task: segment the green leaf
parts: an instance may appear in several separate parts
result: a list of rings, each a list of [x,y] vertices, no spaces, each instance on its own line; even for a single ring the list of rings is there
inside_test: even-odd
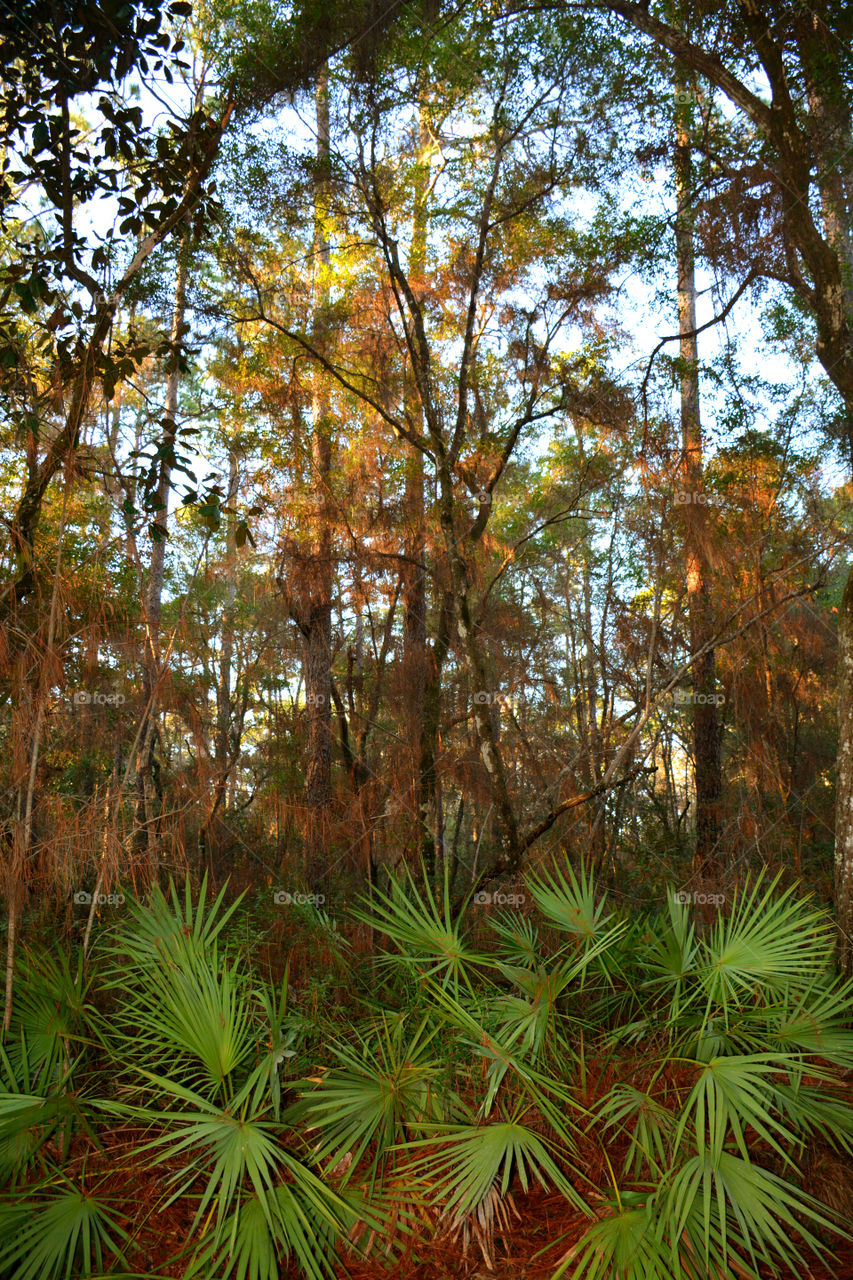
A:
[[[120,1243],[130,1239],[110,1211],[108,1200],[64,1180],[56,1187],[32,1190],[24,1203],[0,1203],[0,1241],[2,1245],[3,1275],[10,1280],[57,1280],[61,1277],[86,1277],[103,1271],[105,1258],[111,1255],[127,1267]]]

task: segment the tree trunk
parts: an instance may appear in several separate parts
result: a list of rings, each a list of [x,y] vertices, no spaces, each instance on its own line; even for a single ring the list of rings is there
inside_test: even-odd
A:
[[[435,793],[435,743],[439,719],[430,712],[428,725],[425,706],[428,686],[430,699],[436,696],[435,682],[439,682],[447,648],[445,627],[443,639],[441,621],[433,649],[431,668],[428,673],[426,574],[424,559],[426,552],[423,454],[408,443],[406,458],[404,508],[407,525],[404,548],[403,587],[404,621],[403,679],[408,737],[410,787],[419,822],[420,840],[428,876],[432,873],[431,800]],[[426,255],[430,141],[422,103],[418,121],[418,155],[415,171],[409,275],[413,289],[420,294],[423,290]],[[413,372],[407,366],[404,414],[418,433],[423,431],[423,416]]]
[[[468,567],[459,547],[455,526],[455,509],[452,480],[445,458],[439,458],[440,517],[444,543],[448,556],[456,635],[459,651],[465,662],[474,697],[473,713],[480,756],[486,771],[490,794],[500,825],[502,849],[492,868],[495,876],[516,871],[520,865],[524,854],[516,816],[509,793],[504,763],[491,712],[491,698],[494,692],[489,681],[484,660],[474,632],[469,596]]]
[[[156,495],[157,507],[154,518],[151,554],[145,602],[145,621],[146,629],[143,671],[143,726],[139,737],[135,764],[137,791],[135,846],[137,853],[146,855],[150,871],[156,866],[157,846],[156,781],[154,775],[154,754],[157,730],[157,706],[162,675],[160,633],[173,450],[177,435],[177,417],[180,376],[179,354],[186,313],[186,287],[191,253],[192,231],[186,228],[179,247],[170,335],[171,359],[166,392],[163,447]]]
[[[35,693],[36,714],[31,737],[26,789],[22,807],[20,792],[18,799],[19,820],[15,824],[12,861],[7,870],[7,886],[8,914],[3,1031],[4,1036],[8,1032],[12,1015],[13,997],[14,960],[19,922],[26,891],[27,867],[31,851],[36,779],[47,702],[54,665],[54,650],[59,610],[59,587],[68,502],[71,481],[69,469],[65,481],[44,663],[40,666]]]
[[[835,878],[836,917],[839,937],[839,959],[842,970],[848,976],[853,976],[853,572],[847,581],[839,617],[839,695],[838,720],[839,740],[837,762]]]
[[[332,510],[329,494],[331,467],[330,403],[322,372],[315,375],[312,397],[312,478],[316,493],[315,517],[310,560],[310,582],[305,583],[306,610],[303,615],[304,665],[308,726],[307,760],[305,788],[305,873],[310,887],[326,892],[329,867],[332,729],[331,712]],[[317,165],[314,192],[314,321],[322,323],[328,305],[330,250],[327,228],[330,160],[330,132],[328,71],[323,68],[316,85]]]
[[[420,821],[421,853],[427,878],[431,880],[435,873],[435,842],[431,818],[436,789],[436,757],[441,705],[441,678],[449,647],[451,622],[453,614],[453,601],[451,592],[445,592],[440,608],[436,635],[430,648],[424,648],[425,662],[425,678],[422,719],[420,729],[417,802]]]
[[[770,85],[772,104],[761,101],[721,58],[648,11],[650,6],[622,0],[607,0],[606,7],[622,16],[677,57],[683,67],[708,77],[743,111],[768,143],[768,159],[773,155],[782,210],[781,248],[784,252],[789,285],[815,318],[817,356],[844,403],[845,428],[853,461],[853,173],[850,162],[851,121],[846,89],[846,46],[826,38],[824,25],[806,9],[796,17],[796,33],[801,66],[791,68],[805,83],[811,113],[805,117],[791,92],[782,40],[788,45],[790,29],[768,5],[748,4],[739,9],[755,56]],[[836,851],[836,916],[844,965],[850,969],[853,908],[851,853],[853,846],[853,781],[851,777],[853,682],[853,629],[847,621],[849,604],[839,633],[839,750],[837,764]],[[821,199],[822,229],[814,218],[813,177],[817,179]],[[844,600],[850,599],[853,587],[849,581]]]
[[[215,780],[209,812],[200,836],[200,842],[209,870],[213,870],[214,837],[213,826],[216,816],[226,797],[227,784],[240,748],[231,741],[231,693],[234,640],[234,621],[233,612],[237,588],[236,518],[232,513],[228,518],[227,543],[225,569],[226,583],[221,620],[221,648],[216,692],[217,706],[214,747]],[[228,506],[233,509],[238,494],[239,474],[237,455],[233,447],[229,453]]]
[[[690,655],[692,659],[693,697],[692,718],[696,811],[695,865],[701,876],[709,874],[719,853],[722,785],[719,727],[716,699],[715,655],[712,648],[696,658],[715,633],[707,551],[707,507],[703,502],[703,442],[700,409],[693,230],[690,125],[692,109],[688,79],[679,67],[675,80],[677,93],[675,171],[677,197],[676,236],[681,373],[680,384],[682,449],[680,473],[681,509],[684,519]]]

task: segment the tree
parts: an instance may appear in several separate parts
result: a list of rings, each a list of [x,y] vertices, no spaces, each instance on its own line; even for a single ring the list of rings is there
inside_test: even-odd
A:
[[[758,182],[767,186],[776,239],[773,261],[754,263],[754,270],[784,283],[815,319],[817,356],[840,398],[841,416],[837,431],[846,439],[853,459],[853,133],[851,129],[851,43],[853,16],[848,5],[831,1],[806,8],[780,3],[758,5],[749,0],[727,9],[720,20],[692,2],[654,12],[649,5],[607,0],[592,7],[615,14],[673,55],[689,71],[719,89],[744,116],[760,141]],[[841,960],[846,972],[853,972],[853,573],[839,615],[839,749],[837,772],[835,883]],[[756,73],[769,90],[769,103],[754,86]]]
[[[708,555],[707,507],[703,490],[703,439],[700,404],[693,213],[694,192],[691,127],[696,90],[681,69],[675,76],[676,141],[674,167],[677,206],[675,224],[681,371],[680,382],[682,450],[681,472],[689,626],[689,651],[692,662],[693,708],[693,751],[696,797],[696,866],[701,877],[712,875],[721,835],[720,813],[722,778],[713,639],[715,628]]]
[[[162,30],[164,20],[188,12],[181,2],[164,9],[152,0],[97,10],[71,3],[58,20],[36,3],[2,15],[0,52],[5,69],[2,92],[3,153],[2,226],[11,260],[3,264],[4,289],[0,319],[0,358],[4,372],[3,389],[27,446],[27,476],[8,530],[19,559],[15,579],[7,585],[5,610],[26,601],[35,588],[34,537],[45,493],[65,460],[73,454],[98,384],[107,399],[149,349],[132,335],[109,346],[116,309],[154,250],[210,193],[204,188],[230,111],[216,119],[197,103],[185,121],[172,120],[171,136],[144,127],[141,108],[124,100],[131,76],[165,68],[165,55],[180,52],[181,41]],[[74,225],[81,209],[100,197],[114,201],[121,222],[101,245],[81,235]],[[98,149],[84,145],[88,126],[72,112],[77,95],[99,93]],[[25,336],[24,317],[36,315],[37,334]],[[121,248],[128,234],[139,238],[130,257]],[[31,209],[38,209],[35,234],[28,228]]]

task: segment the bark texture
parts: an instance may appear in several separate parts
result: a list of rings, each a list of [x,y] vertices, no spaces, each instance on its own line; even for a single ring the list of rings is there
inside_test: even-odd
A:
[[[676,230],[677,283],[681,370],[680,385],[682,450],[680,476],[688,607],[689,645],[693,686],[692,733],[695,787],[696,869],[700,876],[709,875],[720,851],[722,776],[714,649],[710,645],[714,632],[714,616],[710,585],[708,513],[703,486],[703,437],[701,417],[696,310],[696,295],[690,118],[692,111],[690,80],[680,69],[676,75],[676,129],[675,172],[677,199]]]

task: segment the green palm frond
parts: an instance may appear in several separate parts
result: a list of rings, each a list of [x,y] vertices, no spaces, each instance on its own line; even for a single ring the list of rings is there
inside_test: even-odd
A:
[[[676,1126],[676,1116],[651,1095],[627,1084],[617,1082],[599,1103],[595,1112],[595,1121],[602,1123],[602,1138],[610,1129],[617,1129],[627,1134],[630,1140],[622,1172],[639,1177],[644,1172],[651,1176],[661,1176],[668,1163],[668,1155]]]
[[[585,942],[592,942],[608,927],[613,919],[612,914],[605,914],[605,898],[596,901],[596,893],[592,873],[582,865],[578,873],[567,863],[566,867],[568,878],[561,870],[529,876],[527,882],[534,900],[541,912],[558,928]]]
[[[288,1016],[289,960],[277,990],[261,986],[255,990],[254,997],[263,1013],[265,1033],[268,1038],[268,1052],[259,1067],[260,1072],[265,1080],[275,1119],[280,1120],[281,1104],[282,1078],[288,1062],[296,1057],[300,1030],[304,1031],[308,1023],[307,1019],[298,1022]]]
[[[410,1166],[413,1176],[427,1178],[433,1185],[433,1202],[442,1204],[446,1215],[458,1221],[474,1211],[495,1189],[500,1197],[505,1197],[515,1176],[524,1192],[536,1183],[548,1190],[557,1190],[576,1208],[586,1210],[586,1204],[562,1169],[564,1153],[560,1145],[534,1131],[516,1119],[479,1125],[456,1126],[406,1145],[409,1151],[426,1146],[431,1148],[428,1154],[415,1159]]]
[[[528,917],[515,914],[501,913],[489,917],[489,926],[499,940],[499,953],[502,959],[512,964],[533,968],[540,963],[540,944],[538,930],[534,922]]]
[[[660,1240],[658,1218],[651,1201],[651,1193],[623,1192],[621,1198],[609,1205],[610,1212],[587,1230],[581,1240],[564,1255],[551,1279],[560,1280],[571,1269],[573,1280],[673,1280],[669,1248]]]
[[[588,1115],[561,1077],[530,1062],[497,1029],[487,1026],[481,1007],[469,1008],[437,983],[426,982],[425,987],[431,995],[436,1008],[456,1032],[460,1043],[468,1054],[481,1059],[487,1064],[485,1093],[476,1113],[483,1119],[491,1113],[505,1080],[511,1083],[516,1093],[526,1097],[543,1115],[567,1150],[573,1150],[579,1130],[576,1118]]]
[[[354,1174],[367,1149],[371,1149],[371,1182],[375,1178],[392,1146],[422,1131],[425,1123],[445,1121],[458,1106],[451,1091],[443,1086],[443,1067],[431,1054],[431,1043],[437,1033],[437,1026],[427,1033],[427,1019],[423,1019],[412,1034],[404,1021],[389,1026],[384,1020],[376,1035],[358,1036],[353,1047],[338,1043],[332,1049],[338,1064],[326,1071],[318,1083],[285,1116],[292,1125],[307,1122],[310,1130],[320,1134],[313,1153],[317,1162],[346,1160],[350,1172]]]
[[[817,1056],[846,1070],[853,1070],[853,1030],[850,1025],[850,1011],[853,1006],[853,980],[826,979],[822,976],[809,983],[785,986],[768,1000],[757,1002],[745,1012],[742,1026],[744,1035],[754,1034],[765,1043],[770,1039],[778,1049]]]
[[[224,1222],[222,1231],[205,1240],[195,1252],[186,1273],[186,1280],[280,1280],[282,1260],[294,1259],[304,1274],[314,1280],[330,1280],[334,1276],[335,1249],[338,1241],[352,1229],[358,1217],[357,1211],[346,1201],[330,1196],[320,1183],[321,1190],[306,1184],[303,1178],[290,1184],[278,1184],[263,1203],[255,1193],[245,1196]]]
[[[564,1076],[568,1075],[579,1058],[574,1046],[580,1037],[570,1035],[590,1021],[589,1016],[583,1021],[561,1008],[563,999],[572,988],[583,989],[585,975],[598,958],[610,955],[614,946],[625,933],[626,924],[617,920],[610,928],[603,928],[580,952],[572,948],[568,956],[556,957],[533,968],[510,965],[499,960],[494,962],[495,970],[519,990],[520,995],[506,994],[494,1000],[491,1005],[499,1020],[499,1033],[504,1043],[535,1063],[545,1049],[551,1065]]]
[[[445,881],[443,898],[440,903],[428,883],[416,883],[409,870],[405,867],[405,886],[395,881],[388,893],[374,891],[373,898],[365,909],[355,909],[352,914],[357,919],[386,934],[399,948],[399,957],[388,957],[421,977],[437,977],[445,985],[451,985],[458,993],[460,980],[470,987],[472,967],[483,959],[463,942],[460,921],[454,920],[450,900],[449,886]]]
[[[668,894],[668,924],[661,920],[656,928],[652,928],[650,938],[645,949],[644,966],[653,975],[644,983],[645,993],[660,989],[669,1002],[667,1017],[670,1024],[677,1024],[682,1014],[686,998],[689,1004],[688,985],[695,974],[699,949],[694,928],[686,905],[676,900],[674,892]]]
[[[212,1229],[216,1249],[225,1246],[232,1252],[240,1222],[238,1207],[247,1196],[255,1196],[269,1231],[275,1236],[277,1195],[282,1184],[297,1185],[303,1202],[312,1206],[315,1217],[337,1232],[353,1216],[347,1202],[281,1144],[279,1126],[254,1110],[259,1093],[251,1078],[225,1109],[167,1078],[149,1077],[160,1095],[170,1097],[177,1106],[167,1110],[104,1102],[103,1110],[143,1120],[164,1130],[140,1150],[151,1153],[152,1164],[169,1164],[173,1191],[167,1204],[192,1193],[199,1179],[205,1180],[192,1230],[206,1222],[205,1230]]]
[[[198,1225],[209,1207],[215,1207],[219,1229],[235,1198],[246,1187],[253,1189],[263,1208],[267,1207],[268,1197],[277,1183],[284,1160],[284,1152],[276,1138],[277,1128],[273,1123],[240,1110],[247,1101],[247,1089],[243,1089],[228,1108],[222,1108],[202,1095],[166,1078],[144,1073],[161,1096],[181,1105],[169,1110],[104,1103],[103,1110],[142,1120],[165,1130],[143,1147],[142,1152],[151,1151],[153,1164],[168,1163],[173,1167],[172,1184],[178,1184],[170,1203],[189,1190],[200,1175],[206,1174],[207,1182],[201,1195],[194,1226]],[[180,1159],[185,1162],[173,1169]]]
[[[90,1000],[92,978],[84,972],[82,952],[73,961],[61,951],[54,954],[28,948],[22,951],[10,1035],[6,1043],[10,1059],[15,1065],[19,1051],[21,1031],[26,1037],[30,1069],[37,1072],[49,1061],[53,1069],[56,1064],[56,1043],[61,1042],[66,1058],[77,1057],[82,1047],[95,1042],[95,1009]]]
[[[240,894],[230,905],[226,905],[227,880],[211,903],[207,901],[207,878],[205,874],[194,902],[191,881],[186,879],[182,899],[173,881],[165,895],[156,884],[152,889],[149,903],[128,900],[125,914],[110,936],[110,948],[120,947],[120,951],[140,964],[160,962],[165,957],[204,955],[220,937],[243,900]]]
[[[556,1052],[559,1036],[557,1001],[571,979],[558,970],[530,970],[501,964],[501,972],[519,988],[522,995],[508,994],[498,997],[492,1005],[499,1018],[499,1034],[506,1044],[515,1046],[519,1053],[536,1062],[546,1045]],[[567,1044],[564,1049],[570,1051]]]
[[[776,1084],[775,1096],[780,1114],[800,1140],[814,1136],[833,1147],[853,1154],[853,1113],[846,1088],[827,1073],[819,1084],[804,1084],[801,1078],[802,1072],[793,1073],[790,1081]],[[809,1077],[820,1080],[822,1073],[814,1064],[809,1064]]]
[[[255,1049],[257,1041],[252,1031],[250,1005],[244,981],[234,969],[226,968],[216,972],[214,967],[197,964],[192,974],[184,974],[177,970],[171,974],[171,981],[162,988],[149,1035],[152,1042],[168,1056],[179,1054],[198,1063],[198,1070],[191,1073],[215,1096],[223,1091],[231,1075]]]
[[[733,1140],[745,1160],[749,1158],[745,1129],[750,1128],[784,1160],[788,1159],[787,1152],[796,1141],[795,1135],[778,1120],[779,1101],[776,1080],[779,1073],[791,1070],[797,1061],[790,1055],[774,1054],[717,1057],[701,1065],[702,1069],[682,1111],[675,1137],[676,1145],[687,1134],[695,1131],[700,1148],[708,1147],[716,1160],[729,1140]]]
[[[111,968],[104,987],[117,1005],[100,1035],[105,1046],[126,1072],[141,1068],[158,1073],[167,1072],[188,1087],[204,1091],[210,1098],[226,1098],[234,1087],[232,1078],[256,1051],[265,1008],[258,1000],[247,971],[237,958],[225,964],[220,958],[218,936],[232,909],[220,912],[221,894],[205,913],[203,901],[195,909],[191,902],[183,908],[173,887],[171,903],[160,894],[151,908],[136,907],[134,923],[118,932],[103,949]]]
[[[16,1203],[0,1202],[0,1271],[6,1280],[79,1280],[104,1270],[104,1257],[112,1255],[126,1267],[122,1246],[129,1238],[111,1211],[109,1200],[84,1187],[63,1179],[55,1185],[31,1189],[25,1200]]]
[[[36,1056],[37,1066],[32,1067],[27,1034],[22,1029],[17,1038],[17,1051],[14,1057],[0,1043],[0,1173],[13,1182],[30,1167],[45,1144],[61,1130],[64,1149],[75,1129],[89,1130],[85,1101],[80,1092],[71,1087],[78,1060],[67,1060],[64,1045],[55,1036],[49,1056],[43,1057],[44,1045]]]
[[[707,1150],[689,1159],[658,1188],[657,1197],[674,1268],[693,1259],[702,1261],[705,1275],[732,1275],[757,1277],[762,1266],[778,1271],[781,1266],[798,1275],[808,1270],[807,1260],[796,1241],[802,1242],[816,1257],[825,1258],[831,1252],[810,1230],[814,1225],[841,1235],[841,1229],[821,1203],[777,1175],[731,1153],[722,1152],[715,1156]]]
[[[831,923],[826,914],[796,899],[793,885],[777,896],[778,876],[761,892],[763,880],[761,875],[753,886],[746,886],[736,897],[729,916],[718,915],[707,941],[703,943],[699,977],[710,1005],[719,1005],[728,1017],[731,1008],[753,1003],[761,990],[776,991],[792,984],[809,985],[827,968],[833,955],[834,939]]]

